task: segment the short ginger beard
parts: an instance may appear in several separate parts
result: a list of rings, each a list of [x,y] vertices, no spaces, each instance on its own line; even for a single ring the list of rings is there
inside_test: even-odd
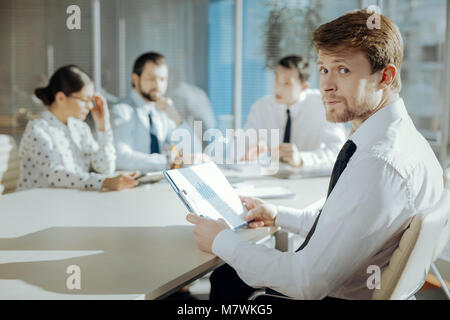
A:
[[[350,108],[346,103],[344,108],[338,111],[337,112],[337,108],[326,109],[326,118],[329,122],[338,123],[343,123],[352,121],[358,119],[366,119],[375,111],[371,109],[367,103],[364,103],[364,107],[360,106],[355,110]]]

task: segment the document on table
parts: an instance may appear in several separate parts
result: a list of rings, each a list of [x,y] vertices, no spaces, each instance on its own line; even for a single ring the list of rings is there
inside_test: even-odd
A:
[[[252,197],[263,199],[275,199],[290,198],[295,197],[295,193],[291,191],[284,187],[279,186],[271,187],[258,187],[256,188],[252,186],[250,187],[240,187],[236,188],[236,191],[239,196]]]
[[[216,220],[221,218],[224,219],[231,229],[235,230],[248,225],[244,218],[246,210],[236,192],[229,183],[223,174],[213,161],[205,164],[196,165],[186,168],[163,171],[165,177],[186,207],[189,212],[208,217]]]
[[[164,179],[164,175],[162,171],[158,171],[156,172],[152,172],[142,173],[138,175],[135,179],[139,181],[141,183],[152,183],[157,182],[163,179]]]
[[[322,177],[331,176],[331,168],[310,168],[306,169],[302,168],[297,168],[293,167],[288,164],[284,163],[278,163],[278,167],[273,165],[265,169],[264,174],[284,178],[294,177],[303,178]]]
[[[268,176],[272,176],[280,178],[302,178],[325,177],[331,175],[331,168],[312,168],[306,169],[293,167],[286,163],[280,162],[272,162],[269,166],[260,164],[256,162],[253,163],[244,162],[225,166],[224,169],[230,172],[227,177],[228,178],[237,176],[243,178],[242,180],[250,178],[254,178]]]

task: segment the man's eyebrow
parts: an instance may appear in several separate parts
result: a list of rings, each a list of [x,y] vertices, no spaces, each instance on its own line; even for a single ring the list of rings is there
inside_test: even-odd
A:
[[[348,64],[348,62],[344,59],[333,59],[335,60],[331,61],[331,63],[344,63]],[[324,63],[320,60],[318,60],[317,63],[317,65],[323,65]]]
[[[346,63],[348,62],[344,59],[336,59],[331,62],[333,63],[343,63],[341,62]]]

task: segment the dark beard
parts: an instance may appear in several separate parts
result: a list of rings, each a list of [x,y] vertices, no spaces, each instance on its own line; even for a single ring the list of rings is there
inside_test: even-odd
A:
[[[138,88],[141,95],[144,99],[150,102],[156,102],[156,98],[155,100],[150,94],[143,91],[142,88],[141,82],[139,80]]]
[[[151,102],[155,102],[156,101],[151,95],[147,93],[141,92],[141,94],[144,98],[145,99]]]

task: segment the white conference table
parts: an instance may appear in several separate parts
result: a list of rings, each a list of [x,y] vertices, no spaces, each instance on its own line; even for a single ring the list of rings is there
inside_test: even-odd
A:
[[[193,226],[185,220],[186,210],[167,182],[161,181],[157,183],[143,185],[134,189],[117,192],[99,192],[62,189],[36,189],[0,196],[0,299],[155,299],[160,298],[197,279],[224,263],[218,258],[197,249],[192,230]],[[304,207],[326,195],[329,178],[291,179],[278,179],[271,177],[262,177],[250,182],[258,186],[284,186],[297,193],[295,198],[270,201],[277,204]],[[244,229],[239,233],[248,240],[260,242],[276,232],[277,228]],[[80,267],[81,288],[69,290],[65,282],[72,275],[65,272],[71,264]]]

